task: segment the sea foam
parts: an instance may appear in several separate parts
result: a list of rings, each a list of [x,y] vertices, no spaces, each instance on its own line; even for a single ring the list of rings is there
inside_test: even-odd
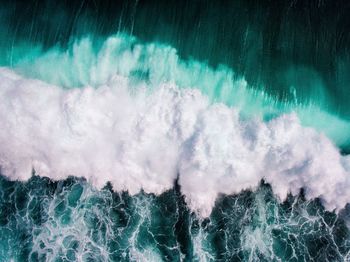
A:
[[[0,117],[1,121],[0,138],[0,157],[1,173],[13,180],[27,180],[33,173],[56,180],[71,176],[84,177],[96,187],[103,187],[109,180],[116,191],[126,190],[133,195],[141,191],[159,194],[172,187],[177,178],[189,207],[203,216],[209,215],[218,195],[237,193],[245,189],[255,188],[262,179],[271,184],[275,193],[283,201],[288,193],[297,194],[301,188],[305,189],[306,199],[320,197],[327,209],[342,209],[350,199],[350,167],[349,157],[340,156],[339,151],[327,137],[313,129],[301,126],[296,114],[285,114],[266,122],[258,118],[248,118],[241,115],[239,110],[220,103],[212,103],[197,89],[180,89],[173,83],[162,83],[150,90],[144,82],[135,83],[128,78],[116,75],[105,84],[95,88],[87,86],[80,89],[66,89],[37,80],[27,79],[4,67],[0,72]]]

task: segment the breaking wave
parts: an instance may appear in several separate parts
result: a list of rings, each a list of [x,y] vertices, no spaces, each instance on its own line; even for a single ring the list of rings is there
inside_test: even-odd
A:
[[[348,191],[349,182],[349,158],[341,155],[333,143],[322,134],[313,129],[302,126],[296,114],[285,114],[265,122],[257,118],[247,118],[241,115],[239,110],[220,103],[212,103],[197,89],[179,89],[174,83],[162,83],[150,90],[145,82],[139,82],[136,89],[131,79],[116,75],[105,84],[97,88],[65,89],[36,80],[26,79],[7,69],[1,69],[0,74],[2,86],[0,91],[2,128],[0,132],[0,160],[2,174],[12,179],[27,180],[34,174],[57,180],[71,176],[84,177],[100,189],[109,181],[116,191],[127,191],[133,195],[141,191],[159,194],[171,189],[176,178],[190,208],[205,216],[209,215],[219,194],[231,194],[256,187],[262,179],[271,184],[274,192],[283,200],[290,193],[295,195],[304,187],[306,199],[320,197],[328,209],[342,209],[350,198]]]

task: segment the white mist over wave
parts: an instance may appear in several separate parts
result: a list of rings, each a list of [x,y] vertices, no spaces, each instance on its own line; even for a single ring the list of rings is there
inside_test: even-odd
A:
[[[289,87],[295,99],[280,100],[268,94],[264,86],[249,86],[247,81],[242,76],[238,76],[232,69],[224,65],[220,65],[214,69],[206,63],[190,59],[182,60],[175,48],[159,43],[142,43],[136,38],[129,35],[119,34],[101,39],[97,39],[87,36],[80,39],[75,39],[66,49],[58,46],[47,49],[39,45],[25,43],[13,45],[9,54],[3,57],[11,57],[11,68],[25,77],[39,79],[51,84],[66,88],[74,88],[87,86],[96,87],[103,85],[115,75],[123,76],[137,83],[141,81],[147,82],[147,87],[151,89],[164,82],[171,82],[180,88],[197,88],[212,102],[219,102],[237,108],[243,116],[259,115],[268,118],[284,113],[297,112],[299,120],[303,125],[312,127],[324,133],[337,145],[343,147],[350,147],[350,141],[349,137],[350,121],[329,109],[328,95],[324,93],[324,85],[317,74],[309,69],[303,69],[308,79],[312,79],[312,90],[316,90],[316,94],[309,96],[310,101],[303,100],[296,92],[294,86]]]
[[[262,178],[271,184],[275,193],[283,200],[289,192],[296,194],[304,187],[306,198],[321,197],[327,209],[342,208],[350,199],[350,159],[340,155],[338,150],[328,138],[312,129],[301,126],[295,114],[283,115],[266,123],[258,119],[244,119],[236,109],[220,104],[212,104],[198,90],[177,88],[175,84],[161,84],[150,92],[145,84],[139,83],[137,87],[131,85],[127,78],[116,76],[106,84],[96,89],[89,87],[68,90],[36,80],[26,79],[7,69],[0,69],[0,76],[0,124],[0,157],[1,173],[11,179],[25,180],[31,177],[33,168],[36,174],[57,180],[71,175],[87,178],[94,186],[101,187],[109,180],[116,191],[127,190],[133,195],[141,190],[158,194],[172,187],[177,176],[189,207],[199,212],[203,216],[209,215],[218,195],[236,193],[248,188],[255,188]]]

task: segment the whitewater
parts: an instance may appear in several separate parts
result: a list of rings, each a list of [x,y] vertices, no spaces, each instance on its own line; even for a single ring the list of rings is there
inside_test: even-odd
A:
[[[350,159],[346,156],[341,156],[338,149],[325,135],[310,128],[302,127],[296,114],[284,114],[266,122],[259,119],[241,117],[240,111],[220,103],[212,103],[197,89],[179,89],[174,83],[164,83],[150,90],[142,81],[135,86],[127,78],[115,75],[104,85],[94,88],[88,86],[78,89],[65,89],[36,80],[23,78],[9,69],[1,69],[0,74],[2,86],[0,93],[1,101],[0,116],[2,120],[0,161],[2,174],[13,180],[28,180],[33,174],[57,180],[64,179],[70,176],[83,177],[100,189],[110,181],[114,190],[135,194],[142,190],[148,193],[160,194],[172,188],[176,178],[190,208],[203,216],[209,216],[218,194],[234,194],[246,189],[254,189],[262,179],[271,184],[274,192],[283,201],[290,192],[296,196],[303,187],[307,199],[320,198],[329,210],[342,209],[350,198],[348,191]]]

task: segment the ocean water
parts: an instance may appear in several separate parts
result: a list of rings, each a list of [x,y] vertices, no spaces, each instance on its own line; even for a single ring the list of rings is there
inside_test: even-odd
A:
[[[0,261],[350,261],[350,105],[350,15],[350,3],[346,1],[311,0],[275,1],[109,1],[87,0],[55,1],[51,0],[19,1],[1,0],[0,16],[0,248]]]

